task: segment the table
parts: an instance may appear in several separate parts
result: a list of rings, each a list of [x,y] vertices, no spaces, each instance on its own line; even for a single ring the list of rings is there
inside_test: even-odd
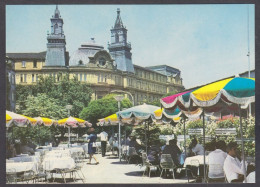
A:
[[[197,166],[197,162],[199,165],[203,165],[204,163],[204,157],[203,155],[195,155],[197,156],[188,157],[185,159],[184,166],[185,168],[187,165],[196,166]],[[208,163],[208,156],[204,156],[207,157],[205,159],[207,165]]]
[[[71,153],[70,155],[70,150],[68,149],[64,150],[54,150],[47,153],[46,152],[45,158],[49,158],[50,156],[50,158],[54,157],[58,158],[65,157],[70,157]]]
[[[6,163],[6,172],[10,171],[14,170],[12,171],[18,172],[16,173],[23,172],[33,170],[35,173],[37,170],[37,163],[35,162],[15,162],[11,163]]]
[[[37,156],[23,156],[21,157],[17,157],[9,158],[9,160],[13,160],[15,162],[36,162],[36,163],[40,161],[40,158]]]
[[[56,169],[71,169],[75,168],[75,161],[70,157],[63,157],[59,158],[53,157],[49,157],[44,159],[42,165],[44,170],[50,171]]]
[[[70,154],[77,153],[84,153],[84,149],[81,147],[71,147],[67,149],[70,151]]]

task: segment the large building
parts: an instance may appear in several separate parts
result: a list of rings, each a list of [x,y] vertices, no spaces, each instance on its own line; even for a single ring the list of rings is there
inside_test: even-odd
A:
[[[108,52],[102,45],[96,44],[94,37],[88,43],[82,43],[79,47],[70,57],[66,49],[66,44],[65,35],[63,29],[63,21],[58,8],[57,5],[55,11],[51,19],[51,33],[47,35],[47,51],[36,53],[7,53],[7,56],[15,62],[14,70],[16,74],[15,79],[16,84],[35,84],[38,80],[39,76],[52,76],[58,82],[61,75],[68,72],[71,78],[75,77],[81,82],[89,85],[94,91],[91,99],[96,99],[101,98],[105,95],[112,92],[123,92],[131,98],[135,104],[139,104],[145,100],[150,101],[156,100],[160,98],[165,94],[174,91],[178,92],[184,90],[182,83],[181,71],[167,65],[163,65],[147,67],[143,67],[133,64],[132,60],[131,45],[127,40],[127,30],[122,21],[119,8],[117,11],[117,15],[115,23],[111,30],[111,41],[108,45]]]

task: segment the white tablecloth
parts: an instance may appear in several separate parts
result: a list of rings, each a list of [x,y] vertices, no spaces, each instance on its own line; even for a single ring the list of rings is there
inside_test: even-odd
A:
[[[54,158],[54,157],[56,158],[67,157],[71,155],[70,152],[71,151],[67,149],[65,150],[53,150],[47,153],[46,152],[45,158]]]
[[[45,158],[43,161],[42,165],[43,165],[44,170],[51,171],[49,170],[60,169],[67,169],[65,168],[71,169],[75,167],[75,163],[73,159],[70,157],[54,158],[56,157],[48,157],[50,158]]]
[[[69,150],[71,154],[76,153],[84,153],[84,149],[81,147],[73,147],[69,148]]]
[[[37,156],[24,156],[20,157],[17,157],[9,158],[9,160],[13,160],[15,162],[39,162],[40,160],[41,159]]]
[[[204,161],[204,156],[202,155],[197,155],[192,157],[188,157],[185,159],[184,166],[185,168],[187,164],[188,165],[192,165],[196,166],[196,163],[200,162],[198,163],[202,165],[203,165]],[[207,155],[205,159],[206,163],[207,165],[208,163],[208,157]]]
[[[32,170],[36,172],[37,170],[37,163],[35,162],[15,162],[13,163],[6,163],[6,172],[13,171],[18,172],[22,172]]]

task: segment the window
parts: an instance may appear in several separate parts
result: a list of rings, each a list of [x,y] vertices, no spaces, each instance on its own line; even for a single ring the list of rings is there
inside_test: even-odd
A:
[[[38,74],[36,74],[36,82],[38,82]]]
[[[14,92],[12,92],[11,97],[11,101],[14,101],[15,100],[15,96]]]
[[[117,32],[115,35],[115,43],[118,43],[119,41],[119,36]]]
[[[37,61],[35,59],[33,62],[33,68],[37,68]]]
[[[15,76],[16,75],[12,74],[12,84],[15,84]]]
[[[104,82],[107,82],[107,75],[105,75],[104,78]]]
[[[22,67],[26,67],[26,61],[22,61]]]
[[[106,60],[104,58],[100,58],[99,61],[99,65],[104,66],[106,64]]]
[[[23,74],[20,74],[20,82],[23,82]]]
[[[84,81],[88,80],[87,79],[87,74],[85,72],[84,77]]]
[[[57,74],[53,73],[53,79],[55,83],[56,81],[56,75]]]
[[[24,74],[24,82],[27,82],[27,74]]]
[[[34,74],[32,74],[32,82],[34,82]]]
[[[80,75],[80,81],[82,81],[83,80],[82,73]]]

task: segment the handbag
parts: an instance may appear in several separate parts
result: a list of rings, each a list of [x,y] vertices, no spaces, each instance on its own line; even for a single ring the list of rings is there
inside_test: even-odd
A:
[[[92,145],[92,147],[97,147],[97,146],[96,142],[93,142]]]

